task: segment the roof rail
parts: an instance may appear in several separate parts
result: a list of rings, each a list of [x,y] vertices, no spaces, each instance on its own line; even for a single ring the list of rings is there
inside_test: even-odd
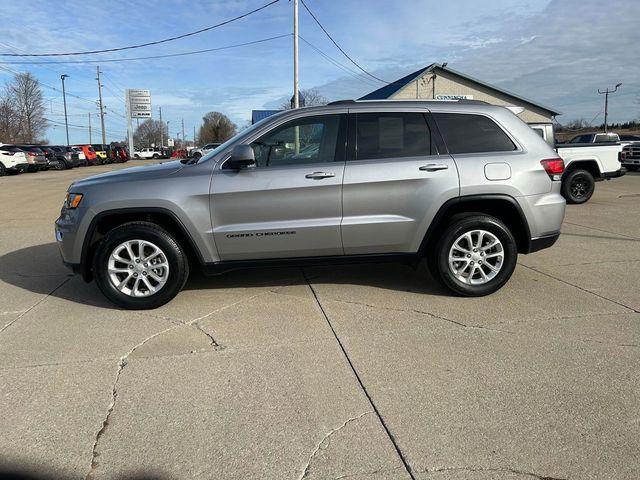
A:
[[[328,105],[338,105],[351,104],[355,104],[356,102],[355,100],[351,99],[347,99],[343,100],[339,100],[328,103]]]

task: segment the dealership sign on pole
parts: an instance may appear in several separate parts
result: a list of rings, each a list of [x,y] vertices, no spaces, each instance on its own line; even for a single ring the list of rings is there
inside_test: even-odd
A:
[[[150,91],[145,89],[127,89],[125,95],[127,102],[128,141],[130,155],[133,156],[134,152],[133,139],[132,118],[151,118],[152,114],[151,99]]]

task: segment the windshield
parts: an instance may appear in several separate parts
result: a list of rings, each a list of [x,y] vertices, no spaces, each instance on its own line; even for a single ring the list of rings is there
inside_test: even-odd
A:
[[[234,136],[209,152],[200,159],[198,163],[208,160],[214,156],[219,152],[227,148],[235,143],[242,143],[242,139],[249,137],[255,131],[260,128],[266,123],[273,120],[283,114],[276,114],[259,121]]]

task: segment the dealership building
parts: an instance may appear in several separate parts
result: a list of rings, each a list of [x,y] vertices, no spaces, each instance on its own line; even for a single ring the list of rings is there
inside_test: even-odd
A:
[[[360,98],[360,100],[405,99],[462,99],[479,100],[495,105],[518,107],[521,112],[517,115],[524,121],[530,123],[545,123],[552,122],[555,116],[560,115],[561,112],[529,99],[489,84],[465,74],[448,68],[446,63],[442,65],[434,63],[378,89]]]

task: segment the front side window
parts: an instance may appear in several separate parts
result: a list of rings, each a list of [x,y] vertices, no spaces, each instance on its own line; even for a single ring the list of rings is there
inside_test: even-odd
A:
[[[356,160],[426,156],[431,155],[431,134],[424,115],[420,113],[363,113],[357,114],[356,141],[357,145]]]
[[[491,119],[482,115],[470,114],[442,113],[434,113],[433,115],[445,142],[451,154],[495,152],[512,151],[516,149],[515,145],[504,131]]]
[[[269,132],[251,143],[254,152],[257,167],[268,167],[332,162],[336,160],[336,150],[339,135],[341,115],[324,115],[297,119],[286,123]]]

